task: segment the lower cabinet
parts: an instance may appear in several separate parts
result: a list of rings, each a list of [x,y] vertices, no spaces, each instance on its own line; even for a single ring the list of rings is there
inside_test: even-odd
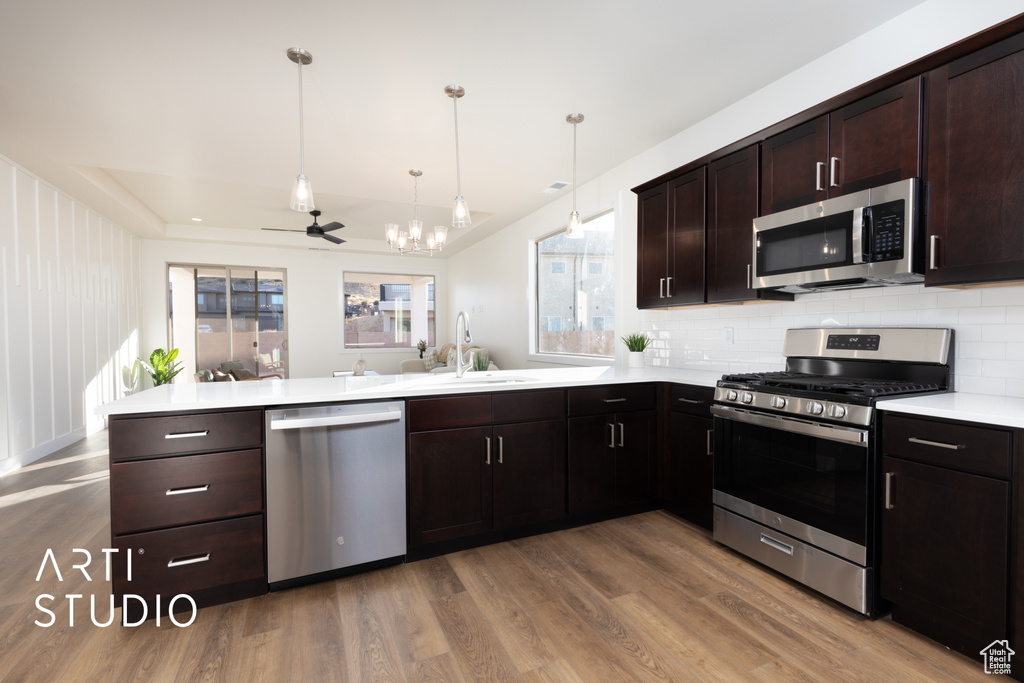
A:
[[[565,516],[566,447],[563,390],[456,397],[470,409],[444,420],[486,422],[475,426],[427,429],[431,421],[424,417],[437,409],[433,403],[450,399],[410,399],[408,409],[410,430],[408,443],[409,547],[414,547],[553,520]]]
[[[713,422],[710,412],[714,392],[712,388],[673,385],[670,397],[668,479],[666,508],[672,512],[711,531],[713,520]]]
[[[1009,637],[1011,492],[1013,431],[965,424],[888,415],[883,418],[881,587],[883,597],[893,602],[893,619],[975,659],[987,644]]]
[[[655,496],[656,439],[657,418],[655,390],[654,385],[634,384],[569,390],[568,441],[569,445],[568,500],[570,514],[595,512],[653,500]],[[598,413],[593,415],[579,414],[588,412]]]

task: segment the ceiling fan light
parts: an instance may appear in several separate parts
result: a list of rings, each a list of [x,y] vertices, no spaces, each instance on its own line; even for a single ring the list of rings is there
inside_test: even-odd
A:
[[[290,205],[291,209],[303,212],[308,212],[315,209],[314,201],[310,183],[308,178],[304,175],[300,174],[297,178],[292,190]]]
[[[452,227],[457,228],[467,228],[471,226],[472,222],[468,206],[464,198],[460,194],[454,199],[452,218]]]
[[[566,235],[569,238],[582,238],[584,234],[582,221],[579,212],[574,210],[570,213]]]

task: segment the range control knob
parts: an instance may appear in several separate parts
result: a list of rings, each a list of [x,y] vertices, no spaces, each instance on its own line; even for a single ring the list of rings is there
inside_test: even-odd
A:
[[[742,403],[749,404],[753,402],[754,396],[749,392],[743,392],[741,399]]]
[[[738,395],[735,390],[727,390],[725,398],[729,401],[733,401],[737,400]]]
[[[829,405],[828,412],[829,417],[836,418],[841,418],[845,416],[847,412],[846,408],[844,406],[831,404],[833,405]]]
[[[787,403],[786,398],[779,396],[773,396],[771,400],[771,407],[778,409],[782,409],[786,407]]]
[[[824,410],[824,406],[818,402],[813,401],[808,404],[807,408],[807,412],[813,415],[817,415],[822,414]]]

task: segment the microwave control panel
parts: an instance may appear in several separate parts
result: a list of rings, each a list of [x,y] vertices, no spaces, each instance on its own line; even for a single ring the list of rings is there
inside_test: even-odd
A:
[[[872,262],[899,260],[904,258],[905,214],[905,203],[903,199],[873,206],[864,212],[870,215],[870,231],[867,245],[865,251],[865,261]]]

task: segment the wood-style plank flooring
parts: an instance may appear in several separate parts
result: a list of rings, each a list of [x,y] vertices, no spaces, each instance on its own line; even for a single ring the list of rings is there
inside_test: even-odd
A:
[[[0,480],[0,681],[295,681],[442,681],[949,681],[988,680],[980,665],[886,619],[870,621],[712,542],[707,533],[661,511],[476,549],[201,610],[193,625],[181,629],[165,620],[131,628],[119,627],[118,613],[108,628],[92,624],[109,620],[110,585],[105,579],[100,549],[109,545],[106,433],[101,433]],[[47,629],[33,623],[50,619],[34,603],[43,592],[60,598],[43,604],[55,613],[55,624]],[[47,566],[39,582],[35,580],[47,549],[53,549],[63,581]],[[72,567],[83,559],[76,547],[93,553],[88,577]],[[78,594],[71,627],[67,594]],[[92,595],[98,602],[94,616],[88,603]]]

